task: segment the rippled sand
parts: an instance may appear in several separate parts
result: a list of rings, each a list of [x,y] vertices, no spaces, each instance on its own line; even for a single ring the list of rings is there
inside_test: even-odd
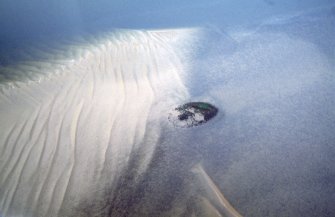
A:
[[[23,71],[30,68],[40,72],[30,75],[39,82],[30,82],[21,74],[22,80],[11,82],[14,84],[2,87],[1,101],[1,162],[0,193],[2,213],[6,216],[58,216],[68,216],[85,200],[104,198],[106,193],[112,196],[116,189],[119,180],[128,166],[132,165],[135,178],[145,172],[152,157],[160,132],[159,127],[161,115],[169,105],[174,105],[188,96],[187,90],[183,84],[182,79],[186,65],[182,63],[178,55],[183,55],[181,48],[186,49],[185,40],[189,43],[197,29],[181,29],[179,30],[153,31],[135,31],[121,30],[108,34],[86,47],[77,45],[69,49],[65,54],[71,57],[72,52],[81,52],[62,67],[61,72],[57,72],[57,66],[28,62],[21,66]]]

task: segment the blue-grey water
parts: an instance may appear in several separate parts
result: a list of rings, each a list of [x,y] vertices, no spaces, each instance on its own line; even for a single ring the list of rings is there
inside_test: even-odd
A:
[[[3,0],[0,4],[0,217],[92,217],[127,216],[276,216],[333,217],[335,213],[335,2],[330,0],[280,1],[276,0],[238,1],[136,1],[40,1],[15,1]],[[168,115],[174,108],[191,101],[209,102],[219,109],[218,115],[203,125],[191,128],[179,128],[168,122]]]

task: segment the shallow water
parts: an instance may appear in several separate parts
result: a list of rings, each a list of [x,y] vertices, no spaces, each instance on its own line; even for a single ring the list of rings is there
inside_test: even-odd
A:
[[[16,11],[18,15],[9,23],[10,13],[0,13],[1,32],[0,75],[0,217],[14,217],[60,216],[65,217],[94,216],[335,216],[335,166],[332,162],[335,151],[335,99],[334,95],[335,69],[335,21],[334,4],[330,1],[311,1],[259,1],[242,5],[227,1],[172,3],[162,5],[155,2],[130,3],[118,1],[94,3],[54,3],[47,7],[37,2],[15,6],[10,2],[2,2],[2,11]],[[211,103],[219,109],[218,115],[205,124],[191,128],[177,128],[168,121],[168,113],[174,108],[190,101]],[[44,15],[50,15],[39,23]]]

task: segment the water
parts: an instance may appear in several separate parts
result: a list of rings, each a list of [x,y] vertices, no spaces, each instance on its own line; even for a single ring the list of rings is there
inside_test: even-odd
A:
[[[91,2],[61,1],[45,3],[37,1],[24,2],[2,1],[0,9],[0,65],[0,212],[2,216],[77,216],[273,216],[334,216],[335,187],[334,142],[335,117],[334,108],[335,4],[331,1],[222,1],[199,1],[177,2],[137,1]],[[176,128],[168,120],[169,111],[189,101],[211,103],[219,109],[217,116],[203,125],[191,128]]]

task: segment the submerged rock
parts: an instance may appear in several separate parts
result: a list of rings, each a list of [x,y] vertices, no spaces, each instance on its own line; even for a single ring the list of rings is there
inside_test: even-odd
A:
[[[208,103],[202,102],[191,102],[180,106],[176,108],[170,113],[168,118],[170,122],[171,122],[175,125],[173,126],[179,127],[186,128],[200,125],[205,123],[209,120],[216,116],[218,109],[212,105]]]

